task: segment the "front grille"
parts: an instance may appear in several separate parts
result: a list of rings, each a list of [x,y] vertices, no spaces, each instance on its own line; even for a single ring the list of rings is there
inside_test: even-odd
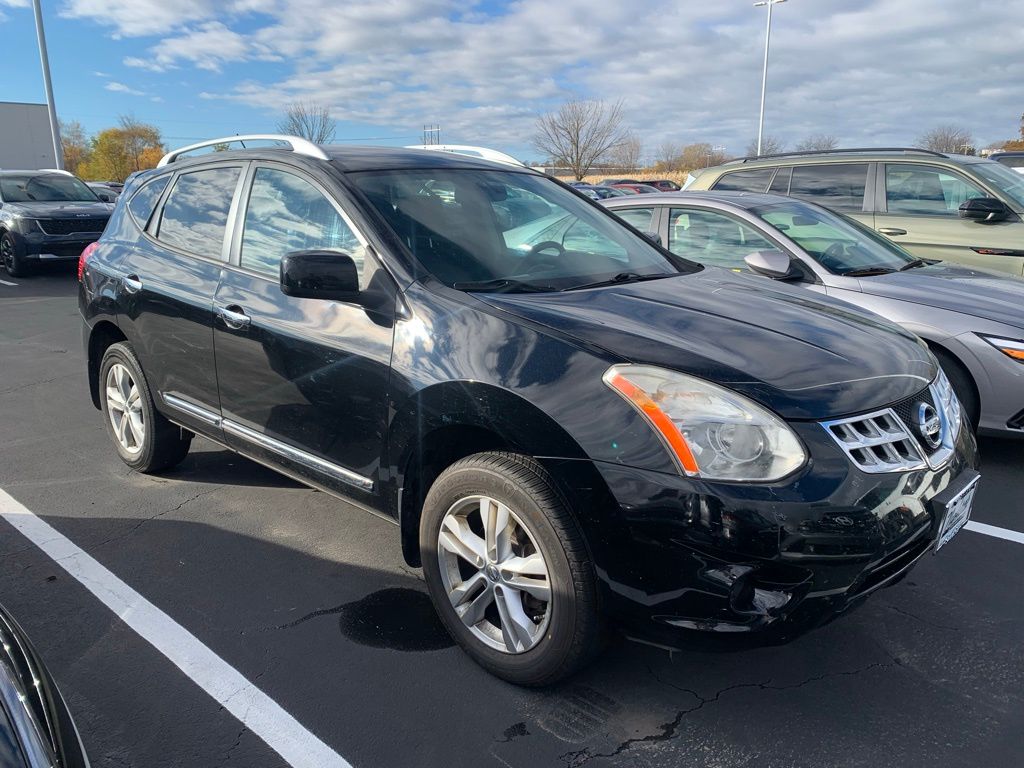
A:
[[[101,233],[107,223],[108,217],[83,217],[81,218],[55,219],[41,219],[37,221],[44,234],[53,235],[67,235],[77,233]]]
[[[925,467],[925,462],[916,440],[892,409],[885,409],[870,414],[827,422],[823,424],[853,462],[863,471],[873,473],[906,471]]]

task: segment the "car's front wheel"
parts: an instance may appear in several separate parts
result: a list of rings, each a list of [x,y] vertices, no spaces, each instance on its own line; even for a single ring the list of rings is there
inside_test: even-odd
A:
[[[488,671],[512,683],[535,686],[548,685],[575,672],[599,651],[604,636],[595,580],[582,535],[567,502],[546,470],[535,459],[518,454],[493,452],[473,455],[451,465],[436,479],[425,499],[420,528],[421,557],[430,594],[443,623],[462,648]]]
[[[168,421],[155,408],[151,394],[140,364],[130,346],[125,343],[115,343],[107,349],[102,359],[99,374],[100,399],[107,431],[114,443],[120,457],[127,465],[141,472],[155,472],[175,466],[185,457],[189,449],[192,435]]]
[[[0,237],[0,258],[9,276],[14,277],[21,277],[25,276],[27,269],[25,259],[12,235],[5,231]]]

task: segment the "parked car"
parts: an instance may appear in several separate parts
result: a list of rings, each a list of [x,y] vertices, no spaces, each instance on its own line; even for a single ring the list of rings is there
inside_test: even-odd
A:
[[[57,171],[7,171],[0,171],[0,259],[11,277],[25,276],[34,262],[46,260],[76,260],[85,246],[97,240],[109,219],[112,206],[101,201],[85,183],[68,173]]]
[[[639,180],[627,178],[605,178],[599,182],[599,185],[604,186],[613,186],[617,184],[642,184]]]
[[[944,368],[970,420],[981,432],[1004,437],[1024,437],[1024,279],[1008,274],[918,258],[854,220],[809,203],[775,195],[715,191],[664,195],[654,198],[608,201],[608,207],[636,228],[655,232],[673,253],[701,263],[737,271],[757,273],[846,301],[890,319],[925,340]]]
[[[114,203],[123,189],[123,185],[115,182],[86,182],[87,186],[104,202],[110,203]]]
[[[67,705],[51,675],[24,632],[7,611],[0,606],[0,766],[7,768],[89,768],[90,763]]]
[[[1010,168],[1019,173],[1024,173],[1024,151],[999,151],[988,156],[988,159],[998,162]]]
[[[660,191],[665,192],[673,192],[681,190],[681,186],[672,180],[664,179],[658,179],[654,180],[647,180],[642,183],[654,187]]]
[[[396,522],[406,562],[421,567],[438,615],[454,638],[482,666],[510,682],[540,686],[569,675],[598,653],[607,619],[637,635],[677,644],[682,634],[789,633],[814,627],[903,576],[923,555],[943,545],[966,521],[977,480],[975,444],[948,381],[923,343],[896,325],[791,287],[701,266],[660,248],[600,206],[538,172],[453,154],[393,148],[321,147],[295,137],[273,137],[290,147],[186,155],[225,139],[176,150],[127,188],[102,239],[83,253],[79,297],[91,395],[120,458],[136,471],[159,472],[183,460],[196,433]],[[544,200],[550,215],[507,229],[496,207],[511,197]]]
[[[649,194],[661,192],[655,187],[642,183],[628,184],[624,183],[610,185],[611,188],[629,191],[639,194]]]
[[[738,160],[703,171],[685,188],[695,190],[770,192],[804,199],[846,214],[893,240],[917,257],[944,260],[1022,275],[1024,268],[1024,178],[999,163],[978,157],[947,154],[918,149],[850,149],[821,152],[801,152]]]
[[[628,194],[626,191],[612,187],[578,183],[571,185],[583,194],[593,199],[598,200],[614,197],[620,197]]]

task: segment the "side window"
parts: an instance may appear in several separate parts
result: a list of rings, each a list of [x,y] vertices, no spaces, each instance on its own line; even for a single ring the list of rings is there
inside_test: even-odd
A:
[[[303,250],[333,250],[346,253],[353,257],[361,275],[363,263],[362,244],[350,227],[327,198],[309,182],[291,173],[273,168],[257,168],[253,181],[245,217],[240,256],[240,266],[277,277],[281,258],[288,252]]]
[[[128,209],[140,228],[145,228],[162,193],[170,180],[170,174],[146,182],[132,197],[128,204]]]
[[[959,205],[969,199],[985,196],[985,192],[956,174],[934,166],[907,164],[886,164],[886,187],[887,209],[890,214],[957,216]]]
[[[785,168],[780,168],[775,176],[769,189],[769,192],[788,196],[789,192],[790,180],[792,172],[792,168]]]
[[[650,207],[640,208],[619,209],[614,212],[632,226],[642,232],[649,231],[652,229],[652,224],[654,209]]]
[[[158,238],[162,241],[200,256],[217,259],[221,258],[228,215],[240,171],[239,167],[223,167],[184,173],[178,177],[162,209]]]
[[[863,206],[868,164],[836,164],[799,166],[793,167],[789,195],[810,201],[837,210],[861,211]]]
[[[761,168],[731,172],[723,175],[711,188],[716,190],[731,191],[764,192],[772,177],[773,167]]]
[[[759,250],[779,250],[777,246],[766,239],[748,225],[727,215],[705,210],[672,208],[670,212],[669,225],[669,250],[678,255],[696,262],[733,270],[749,271],[744,260],[747,255]]]

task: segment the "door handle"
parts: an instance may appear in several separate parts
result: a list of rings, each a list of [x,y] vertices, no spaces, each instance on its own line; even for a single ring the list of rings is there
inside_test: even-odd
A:
[[[883,235],[892,236],[906,235],[907,233],[906,229],[896,228],[879,228],[877,231]]]
[[[135,273],[122,277],[122,283],[126,292],[132,294],[137,293],[143,289],[143,284],[140,278]]]
[[[236,305],[231,305],[227,307],[221,307],[218,311],[223,321],[229,328],[236,329],[241,329],[246,327],[251,323],[251,318],[247,316],[242,308]]]

